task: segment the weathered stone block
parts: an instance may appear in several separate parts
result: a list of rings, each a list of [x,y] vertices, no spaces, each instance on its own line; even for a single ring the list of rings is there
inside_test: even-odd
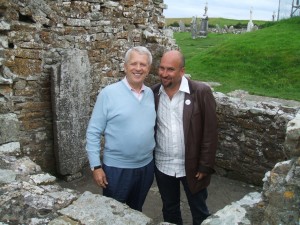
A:
[[[47,102],[30,102],[28,101],[25,103],[16,104],[16,105],[18,109],[23,109],[21,110],[25,113],[26,112],[37,112],[46,110],[51,108],[51,105]]]
[[[67,25],[72,26],[76,26],[74,27],[79,26],[90,26],[90,20],[88,19],[76,19],[68,18],[67,21]]]
[[[5,62],[5,66],[6,66],[14,73],[22,77],[27,77],[34,74],[40,74],[42,71],[42,62],[41,60],[37,60],[21,58],[14,58],[14,60],[9,60]]]
[[[19,119],[29,121],[31,121],[38,118],[43,119],[45,118],[46,114],[46,112],[44,111],[38,111],[40,112],[35,111],[33,112],[28,112],[23,114],[19,116]]]
[[[21,151],[20,153],[20,143],[18,142],[11,142],[6,144],[0,145],[0,152],[1,154],[14,155],[20,155]]]
[[[23,90],[26,86],[26,81],[24,80],[20,80],[16,82],[15,82],[14,86],[15,90]]]
[[[15,92],[15,96],[28,96],[26,97],[34,96],[36,94],[36,90],[30,89],[32,90],[24,89],[22,90],[16,90]]]
[[[25,128],[25,131],[30,132],[28,131],[33,131],[39,128],[41,128],[45,126],[45,122],[44,120],[40,120],[28,121],[29,120],[24,121],[20,120],[22,121],[22,126],[24,130]]]
[[[53,73],[51,78],[52,84],[52,98],[54,122],[54,149],[57,161],[57,169],[60,174],[65,175],[75,174],[82,169],[83,165],[87,162],[85,147],[85,136],[87,125],[89,118],[90,96],[90,63],[88,57],[87,51],[83,51],[78,49],[71,49],[67,50],[59,50],[61,57],[61,62],[57,65],[53,67]]]
[[[125,204],[123,204],[113,199],[104,196],[98,195],[93,194],[87,191],[82,194],[73,204],[63,209],[59,210],[61,214],[75,219],[83,224],[93,224],[89,221],[98,221],[94,224],[98,224],[108,225],[112,224],[117,225],[123,225],[127,224],[136,225],[149,225],[153,224],[151,219],[140,212],[134,210],[129,207]]]
[[[237,225],[239,224],[248,225],[252,224],[247,213],[247,208],[252,207],[256,204],[261,200],[261,194],[257,192],[252,192],[245,196],[240,200],[231,204],[220,210],[201,223],[204,225],[225,225],[223,224]]]
[[[0,85],[0,94],[4,96],[11,96],[13,92],[13,90],[10,85]]]
[[[100,49],[108,49],[111,44],[111,40],[107,40],[103,41],[96,41],[92,43],[93,48]]]
[[[29,59],[41,59],[42,57],[42,52],[40,50],[30,49],[16,49],[18,50],[14,50],[9,53],[16,57],[20,58]]]
[[[48,42],[48,44],[52,43],[53,38],[53,34],[51,32],[47,31],[41,31],[40,33],[40,37],[43,42],[47,44]]]
[[[122,5],[130,7],[134,5],[135,4],[135,0],[121,0],[120,2]]]
[[[31,28],[27,27],[24,28],[29,31],[26,31],[22,30],[24,27],[23,26],[19,26],[15,27],[11,27],[16,31],[9,33],[8,38],[9,42],[15,42],[24,41],[29,42],[29,41],[34,39],[34,36],[33,36],[36,31],[34,27]],[[19,28],[20,30],[18,30]]]
[[[286,138],[285,142],[285,146],[290,155],[295,157],[299,157],[300,155],[300,113],[298,113],[295,118],[288,123],[287,128]]]
[[[87,31],[82,27],[66,27],[65,31],[65,35],[78,35],[78,36],[82,35],[87,34]]]
[[[10,113],[6,114],[0,114],[0,144],[4,144],[10,142],[14,142],[19,140],[19,130],[20,128],[18,119],[16,114]]]

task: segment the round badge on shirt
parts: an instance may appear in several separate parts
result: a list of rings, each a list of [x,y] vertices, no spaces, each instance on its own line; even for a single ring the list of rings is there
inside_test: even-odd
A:
[[[186,105],[190,105],[191,103],[191,102],[188,98],[185,102]]]

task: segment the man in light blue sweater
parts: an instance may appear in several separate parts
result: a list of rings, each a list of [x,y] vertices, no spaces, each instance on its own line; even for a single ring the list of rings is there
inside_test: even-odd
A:
[[[142,211],[143,204],[154,179],[154,172],[153,151],[155,146],[154,131],[156,116],[154,105],[154,99],[152,90],[144,85],[143,83],[150,70],[152,62],[152,56],[148,49],[141,46],[131,48],[126,53],[124,67],[126,75],[124,79],[111,85],[106,86],[99,94],[87,129],[87,141],[86,150],[95,182],[103,189],[103,195],[109,197],[113,198],[127,205],[136,210]],[[103,152],[103,162],[100,161],[100,138],[103,133],[105,140]]]

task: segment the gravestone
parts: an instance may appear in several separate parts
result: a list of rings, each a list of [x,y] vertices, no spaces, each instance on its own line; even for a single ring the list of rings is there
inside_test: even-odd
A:
[[[205,11],[203,16],[201,20],[199,32],[199,37],[201,38],[205,38],[207,37],[208,29],[208,19],[207,12],[208,8],[207,5],[207,1],[204,9],[204,11]]]
[[[197,17],[194,16],[192,19],[191,24],[191,31],[192,39],[195,39],[197,36]]]
[[[2,144],[6,144],[12,142],[17,142],[19,139],[19,132],[20,126],[19,121],[17,115],[12,113],[7,113],[9,114],[0,114],[0,145]]]
[[[227,25],[225,23],[224,28],[225,32],[228,33],[229,29]]]
[[[251,32],[254,26],[253,22],[251,21],[249,21],[247,25],[247,32]]]
[[[274,10],[272,16],[272,20],[274,23],[276,15],[276,14]]]
[[[252,9],[250,9],[250,19],[247,26],[247,32],[251,32],[253,28],[254,25],[252,21]]]
[[[54,146],[54,150],[56,158],[57,172],[62,175],[67,177],[71,175],[75,178],[77,176],[81,176],[80,171],[87,162],[87,158],[85,148],[85,138],[86,130],[89,118],[90,102],[90,71],[91,71],[87,50],[71,49],[67,49],[65,50],[60,50],[59,54],[61,57],[56,65],[52,66],[51,87],[53,118]]]
[[[173,36],[174,33],[172,29],[164,29],[163,31],[165,36],[171,39],[173,39],[173,38],[174,34]]]
[[[181,19],[179,22],[180,32],[185,32],[185,25]]]
[[[216,24],[216,32],[219,33],[223,33],[222,30],[222,29],[219,24]]]
[[[201,38],[205,38],[207,37],[208,29],[208,17],[204,17],[206,18],[202,18],[201,21],[200,28],[199,37]]]

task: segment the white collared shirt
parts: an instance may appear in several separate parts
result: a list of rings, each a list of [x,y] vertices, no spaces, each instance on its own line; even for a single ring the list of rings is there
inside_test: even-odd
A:
[[[123,79],[123,81],[126,85],[132,92],[136,98],[137,98],[140,102],[142,98],[144,93],[145,87],[145,86],[143,83],[141,90],[139,92],[131,87],[128,81],[126,75]]]
[[[190,93],[187,79],[183,75],[179,91],[172,97],[171,101],[162,85],[159,91],[160,98],[157,113],[157,127],[156,140],[157,142],[155,150],[155,162],[158,169],[162,172],[170,176],[181,177],[186,176],[185,167],[185,147],[184,143],[183,120],[183,112],[185,93]]]

